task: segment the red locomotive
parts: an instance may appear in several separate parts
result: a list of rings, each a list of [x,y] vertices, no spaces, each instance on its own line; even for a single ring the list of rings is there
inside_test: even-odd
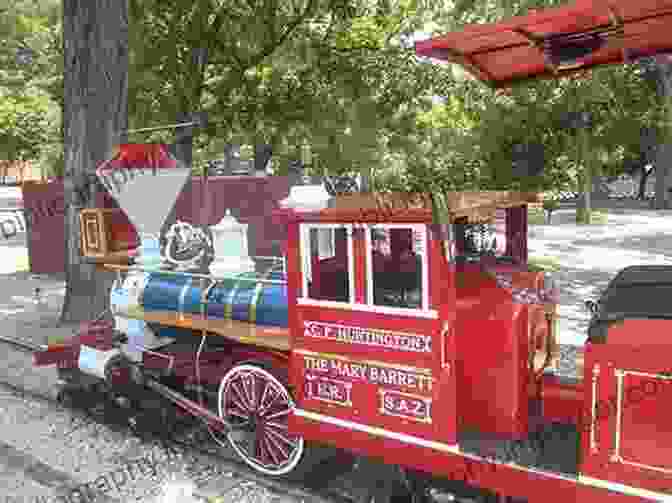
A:
[[[98,172],[143,239],[140,252],[120,247],[99,248],[103,236],[126,235],[120,224],[111,232],[102,213],[82,215],[84,253],[120,275],[110,294],[115,326],[105,324],[36,356],[37,365],[58,363],[62,373],[103,384],[121,400],[132,400],[132,387],[150,389],[207,422],[215,440],[228,443],[251,468],[273,477],[296,473],[308,458],[311,442],[325,443],[400,467],[417,502],[429,497],[432,486],[454,493],[472,488],[529,501],[672,501],[672,432],[665,415],[671,377],[665,300],[672,269],[663,266],[626,268],[614,280],[595,309],[586,347],[572,357],[575,375],[563,375],[555,325],[556,302],[549,276],[529,270],[527,259],[527,206],[542,202],[537,193],[469,192],[447,194],[447,222],[434,225],[431,198],[425,194],[352,194],[307,201],[320,188],[301,186],[272,217],[287,230],[282,257],[248,257],[246,230],[229,215],[209,232],[181,222],[172,227],[162,253],[158,233],[189,173],[160,146],[125,146]],[[540,25],[562,19],[562,33],[586,31],[586,26],[601,25],[601,16],[569,18],[565,7],[546,15],[536,13],[501,26],[475,28],[462,37],[448,37],[418,45],[419,53],[466,63],[496,84],[546,71],[542,51],[530,52],[518,70],[503,75],[501,61],[490,58],[486,49],[532,51]],[[586,52],[585,65],[609,62],[611,46],[598,46],[609,54]],[[141,199],[148,189],[165,197],[151,207]],[[657,37],[653,53],[672,39],[650,27]],[[659,3],[639,1],[627,7],[649,5],[651,18]],[[629,10],[624,15],[625,26],[638,26]],[[455,40],[470,47],[456,56]],[[494,240],[477,231],[489,227]],[[508,44],[501,44],[496,34],[504,32]],[[547,36],[546,53],[555,54]]]

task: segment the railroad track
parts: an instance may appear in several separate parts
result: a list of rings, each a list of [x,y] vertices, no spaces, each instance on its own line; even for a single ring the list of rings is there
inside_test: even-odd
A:
[[[139,437],[145,442],[161,445],[165,449],[181,448],[185,453],[198,454],[208,462],[240,475],[272,493],[292,496],[306,503],[360,503],[356,496],[345,494],[341,488],[332,486],[333,479],[343,475],[343,468],[353,461],[349,455],[337,452],[314,466],[304,482],[269,479],[260,476],[234,457],[204,446],[208,443],[216,445],[205,427],[198,428],[199,420],[193,420],[186,423],[175,422],[168,430],[161,428],[161,432],[146,430],[129,420],[134,416],[120,407],[116,407],[111,401],[104,403],[106,407],[100,408],[102,401],[86,399],[95,397],[71,396],[69,401],[62,395],[59,399],[40,392],[27,389],[5,380],[0,380],[0,387],[20,396],[46,404],[57,409],[70,411],[84,422],[102,424],[117,431]],[[110,501],[109,496],[97,495],[96,501]],[[181,426],[188,426],[182,431],[177,431]],[[133,461],[129,459],[120,461],[120,463]],[[159,424],[154,420],[153,425]]]
[[[15,338],[0,335],[0,342],[11,346],[24,352],[33,353],[39,351],[45,350],[47,348],[42,345],[38,345],[24,341],[19,340]]]

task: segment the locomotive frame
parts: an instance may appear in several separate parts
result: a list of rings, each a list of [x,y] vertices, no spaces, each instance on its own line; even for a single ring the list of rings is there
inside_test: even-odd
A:
[[[60,367],[92,374],[82,360],[92,353],[103,363],[96,375],[123,396],[129,381],[160,394],[191,414],[203,419],[219,442],[223,435],[250,467],[266,475],[281,476],[295,472],[308,442],[327,443],[368,456],[382,457],[406,468],[407,474],[426,473],[452,478],[469,466],[469,484],[530,498],[538,488],[520,493],[520,477],[544,473],[460,448],[460,430],[472,426],[497,434],[487,442],[516,442],[530,435],[531,402],[544,404],[559,410],[576,420],[578,387],[554,383],[553,376],[544,376],[536,361],[548,366],[555,356],[550,310],[536,299],[531,304],[512,300],[512,292],[522,293],[539,288],[544,276],[504,264],[509,283],[486,273],[480,265],[446,262],[441,229],[433,224],[427,198],[372,196],[368,203],[359,195],[337,197],[334,208],[309,212],[278,210],[275,217],[287,224],[286,252],[288,328],[266,327],[231,319],[214,319],[208,316],[208,294],[223,278],[192,272],[148,269],[132,265],[102,264],[120,276],[115,287],[153,275],[183,277],[202,282],[200,314],[133,307],[113,311],[115,316],[152,324],[183,334],[143,350],[138,362],[104,358],[114,345],[111,327],[95,340],[85,333],[68,345],[35,356],[38,365],[58,362]],[[415,276],[423,290],[415,308],[374,306],[373,231],[383,228],[398,238],[408,231],[419,233],[420,274]],[[496,216],[498,208],[506,208],[503,250],[524,267],[527,257],[521,238],[526,238],[526,220],[519,217],[528,205],[541,201],[537,194],[491,193],[452,194],[452,220],[485,221]],[[349,285],[346,302],[311,298],[306,272],[311,229],[343,229],[340,261],[347,264]],[[262,382],[260,409],[268,388],[281,398],[270,418],[254,415],[255,434],[266,447],[246,454],[241,426],[235,419],[251,411],[249,379]],[[488,350],[458,334],[488,330],[494,335]],[[595,496],[593,485],[563,484],[563,498],[571,494]],[[488,379],[481,374],[487,359],[501,363]],[[247,279],[258,286],[272,281],[257,275]],[[554,484],[563,477],[554,474],[544,480]],[[510,357],[497,358],[504,347]],[[294,450],[281,449],[280,441]],[[471,387],[468,394],[456,392]]]

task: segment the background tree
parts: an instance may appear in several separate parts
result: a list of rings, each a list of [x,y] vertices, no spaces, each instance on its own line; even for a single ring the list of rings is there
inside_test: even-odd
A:
[[[544,174],[539,179],[526,181],[546,190],[580,189],[590,185],[589,177],[583,176],[588,161],[596,168],[594,174],[614,176],[634,168],[632,160],[652,150],[640,141],[642,129],[660,130],[661,122],[657,111],[661,108],[653,90],[637,65],[600,68],[573,79],[528,82],[503,92],[495,92],[469,78],[455,78],[454,94],[448,104],[436,105],[450,112],[441,114],[441,127],[448,128],[461,122],[461,115],[466,114],[471,120],[470,126],[460,128],[461,132],[448,142],[441,135],[431,134],[426,136],[424,151],[433,152],[443,166],[440,172],[447,176],[446,169],[460,169],[457,165],[450,166],[448,159],[459,159],[459,163],[467,168],[463,174],[478,180],[480,188],[517,185],[510,175],[514,146],[520,144],[543,144],[545,152]],[[456,2],[455,8],[435,13],[428,25],[436,33],[457,30],[466,23],[498,21],[513,15],[524,14],[530,9],[547,7],[566,2],[543,0],[516,1],[496,0],[481,2],[464,0]],[[566,113],[590,112],[594,124],[588,137],[590,144],[584,150],[594,154],[594,158],[588,159],[577,150],[576,133],[566,128]],[[445,152],[441,145],[450,145],[451,152]],[[449,176],[452,181],[460,180],[461,176]],[[457,71],[456,77],[464,73]]]
[[[60,0],[46,0],[42,2],[20,0],[6,5],[0,17],[0,159],[9,161],[20,160],[43,161],[47,150],[56,142],[60,143],[60,103],[56,94],[60,94],[55,81],[62,82],[59,72],[63,65],[58,63],[56,43],[60,29],[59,19]]]
[[[89,183],[97,166],[111,155],[113,149],[120,141],[120,132],[127,129],[128,12],[125,0],[63,0],[64,103],[63,113],[65,177],[66,295],[61,319],[65,322],[90,319],[107,309],[110,278],[91,264],[83,263],[80,252],[79,209],[95,204],[96,183]]]
[[[654,164],[656,171],[656,181],[655,190],[656,194],[655,209],[664,209],[670,207],[670,199],[667,192],[670,184],[667,179],[669,175],[669,165],[672,158],[672,60],[667,54],[653,59],[653,75],[656,89],[660,102],[658,120],[659,142],[656,152]]]
[[[49,119],[49,103],[47,97],[33,94],[14,95],[1,93],[0,98],[0,159],[11,161],[36,159],[40,154],[43,147],[51,138],[49,131],[51,125]]]
[[[384,157],[379,155],[385,144],[385,132],[398,117],[400,108],[413,109],[414,103],[430,94],[428,87],[445,86],[445,78],[427,78],[445,73],[441,68],[418,62],[410,45],[400,45],[400,38],[416,30],[422,19],[419,1],[323,1],[269,2],[202,2],[192,9],[172,8],[170,2],[161,2],[161,8],[151,2],[138,3],[134,11],[134,33],[142,39],[142,44],[133,44],[131,78],[131,117],[155,117],[157,122],[170,121],[189,110],[206,109],[214,120],[196,147],[209,155],[222,151],[224,143],[272,144],[276,164],[283,164],[309,150],[312,167],[317,171],[371,168]],[[190,64],[193,48],[207,48],[207,65],[197,68]],[[354,144],[368,136],[367,146]],[[362,124],[361,117],[373,122],[368,127]]]
[[[132,1],[131,6],[134,38],[132,64],[132,117],[154,117],[161,121],[185,120],[193,113],[205,108],[209,110],[224,108],[227,113],[218,115],[223,120],[236,112],[236,96],[251,85],[250,73],[292,37],[299,26],[312,20],[322,11],[331,9],[332,2],[320,0],[300,0],[285,2],[270,0],[259,2],[226,1],[218,2],[207,0],[190,3],[174,1]],[[214,128],[208,136],[213,136]]]
[[[447,65],[438,65],[416,59],[411,43],[418,31],[437,33],[457,29],[466,23],[489,22],[538,8],[565,3],[559,0],[501,0],[422,3],[414,0],[315,2],[313,11],[302,10],[309,2],[283,5],[267,2],[250,3],[231,0],[224,2],[201,2],[188,8],[169,2],[141,2],[134,13],[134,36],[142,38],[132,56],[132,116],[171,122],[191,109],[205,108],[215,120],[196,144],[196,164],[205,157],[220,155],[226,143],[272,144],[275,164],[286,165],[290,159],[305,158],[313,171],[335,174],[345,171],[371,174],[375,183],[394,183],[397,188],[425,186],[428,175],[455,189],[468,186],[484,188],[526,184],[545,189],[575,189],[590,184],[582,175],[586,164],[576,148],[577,140],[563,125],[565,111],[591,111],[596,126],[588,150],[597,154],[591,162],[611,176],[632,168],[631,158],[640,156],[639,129],[653,124],[651,91],[633,66],[598,69],[577,82],[570,80],[528,83],[506,94],[495,93]],[[515,145],[543,144],[546,156],[544,175],[533,180],[513,180],[511,174]],[[207,48],[207,65],[194,67],[193,50]],[[424,114],[434,114],[428,130]]]

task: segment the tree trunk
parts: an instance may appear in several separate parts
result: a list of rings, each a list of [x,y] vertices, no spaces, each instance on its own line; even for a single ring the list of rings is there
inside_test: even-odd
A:
[[[193,161],[193,143],[194,127],[183,127],[175,129],[175,136],[173,150],[175,157],[191,169]],[[186,111],[178,115],[177,120],[178,123],[184,123],[192,121],[192,115]]]
[[[208,62],[208,50],[204,48],[195,47],[191,49],[190,79],[188,85],[188,93],[181,102],[177,118],[179,123],[193,122],[194,118],[194,114],[199,111],[203,92],[203,85]],[[194,136],[199,131],[194,126],[175,129],[175,141],[173,149],[176,157],[191,168],[193,163],[193,154]]]
[[[670,145],[661,144],[657,150],[657,154],[655,164],[656,168],[655,193],[655,200],[654,205],[655,209],[663,209],[667,208],[669,204],[667,200],[668,198],[666,193],[668,172],[668,167],[671,152]]]
[[[655,209],[666,209],[669,205],[667,190],[668,185],[667,180],[669,169],[669,163],[672,152],[670,143],[672,139],[672,64],[668,56],[657,58],[658,82],[658,90],[663,102],[664,123],[663,128],[662,142],[660,142],[655,160],[656,175],[655,192]]]
[[[350,146],[351,149],[357,152],[355,158],[360,167],[359,173],[361,178],[360,192],[368,193],[373,191],[373,168],[377,161],[378,151],[377,133],[379,129],[377,121],[377,111],[374,102],[368,98],[361,98],[355,104],[353,108],[354,118],[352,126],[353,130],[352,135],[354,141]],[[348,155],[352,155],[351,151]]]
[[[580,150],[580,162],[582,162],[581,184],[583,191],[583,198],[579,198],[577,202],[577,208],[576,219],[577,223],[589,224],[591,220],[592,203],[591,196],[593,189],[593,170],[588,131],[585,127],[578,130]]]
[[[79,210],[84,207],[95,207],[97,186],[94,177],[95,169],[110,156],[115,146],[123,140],[120,132],[127,129],[128,58],[128,13],[126,0],[63,0],[64,84],[63,123],[64,127],[65,197],[66,295],[61,318],[62,323],[92,319],[108,308],[108,293],[112,278],[109,274],[98,271],[94,265],[83,262],[80,250]]]
[[[641,169],[641,174],[639,182],[639,187],[636,199],[639,200],[646,200],[646,186],[648,178],[652,171],[653,170],[647,170],[645,165]]]

